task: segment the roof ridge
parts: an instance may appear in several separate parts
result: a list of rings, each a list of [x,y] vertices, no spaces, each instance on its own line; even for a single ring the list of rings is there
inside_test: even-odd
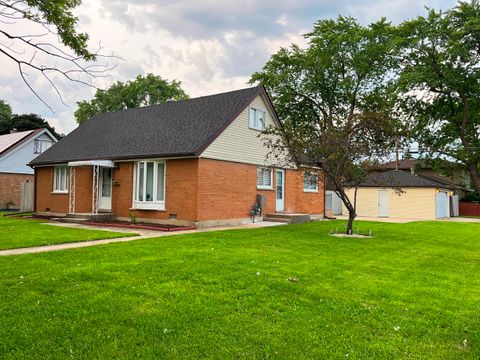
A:
[[[176,104],[184,102],[193,101],[222,95],[226,95],[238,92],[241,92],[251,90],[255,90],[263,87],[263,85],[258,85],[256,86],[250,87],[234,90],[212,94],[199,96],[191,98],[175,100],[175,101],[167,102],[156,104],[148,105],[139,107],[129,108],[118,110],[104,112],[93,115],[90,119],[103,115],[108,114],[114,114],[120,112],[129,111],[139,111],[143,109],[156,108],[154,107],[168,106],[172,104]]]

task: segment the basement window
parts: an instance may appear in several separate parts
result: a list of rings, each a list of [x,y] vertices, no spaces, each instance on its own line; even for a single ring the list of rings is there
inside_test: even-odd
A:
[[[140,161],[135,164],[134,189],[134,199],[133,208],[137,209],[154,210],[165,210],[165,162],[161,161]]]
[[[67,193],[68,191],[68,167],[66,166],[55,166],[54,169],[53,190],[53,192],[58,193]]]

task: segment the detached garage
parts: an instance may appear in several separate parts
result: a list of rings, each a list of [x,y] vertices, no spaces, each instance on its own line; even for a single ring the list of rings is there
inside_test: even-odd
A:
[[[378,172],[370,174],[360,186],[357,192],[357,215],[361,217],[387,217],[406,218],[424,220],[431,220],[450,217],[458,206],[457,197],[454,193],[455,187],[450,184],[418,175],[414,175],[409,172],[400,170],[392,170],[390,171]],[[347,189],[348,196],[353,200],[354,189]],[[343,206],[342,213],[347,214],[347,210]]]

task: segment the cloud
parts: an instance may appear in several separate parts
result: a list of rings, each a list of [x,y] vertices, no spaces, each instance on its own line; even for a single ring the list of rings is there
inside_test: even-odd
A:
[[[252,73],[261,69],[270,56],[280,48],[295,43],[302,45],[306,44],[303,34],[311,30],[316,20],[350,14],[366,25],[384,16],[396,23],[425,13],[424,6],[446,9],[455,6],[455,0],[367,0],[349,0],[345,1],[323,0],[286,0],[280,1],[236,0],[223,1],[211,0],[129,0],[85,0],[75,11],[80,20],[79,30],[89,34],[92,50],[101,45],[103,53],[113,53],[122,58],[109,77],[96,79],[95,85],[103,89],[117,81],[126,81],[135,78],[138,74],[153,73],[170,80],[177,78],[190,96],[197,96],[246,87]],[[0,56],[0,98],[6,99],[17,113],[35,112],[43,116],[61,132],[70,132],[76,125],[73,115],[77,101],[92,99],[95,89],[55,78],[67,106],[63,104],[47,81],[36,74],[31,74],[31,80],[39,94],[54,108],[55,112],[51,112],[28,90],[19,77],[14,64]]]

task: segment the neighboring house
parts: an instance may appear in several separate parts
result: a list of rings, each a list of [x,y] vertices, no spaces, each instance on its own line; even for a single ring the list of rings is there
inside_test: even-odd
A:
[[[388,217],[430,220],[458,215],[458,195],[454,195],[458,187],[439,180],[435,180],[419,175],[414,175],[410,171],[396,170],[389,170],[380,172],[373,172],[358,186],[356,205],[357,216],[364,217]],[[327,190],[326,200],[331,196],[337,201],[340,201],[335,193]],[[354,188],[347,188],[346,193],[353,202]],[[342,205],[342,214],[348,214],[347,209]]]
[[[27,164],[33,159],[53,145],[58,140],[46,129],[38,129],[34,130],[19,132],[13,131],[9,134],[4,135],[0,135],[0,209],[11,208],[18,209],[20,204],[21,196],[21,189],[23,182],[34,182],[34,171]]]
[[[298,169],[294,166],[280,168],[267,159],[268,150],[259,136],[266,125],[281,126],[271,102],[263,86],[192,99],[168,102],[164,104],[97,115],[65,137],[60,142],[31,162],[36,174],[36,213],[46,215],[113,213],[119,220],[129,220],[129,215],[139,220],[184,225],[210,226],[251,221],[251,210],[260,194],[265,201],[263,213],[276,212],[302,213],[324,217],[324,190],[320,176],[313,171]]]
[[[459,192],[464,195],[464,190],[471,189],[470,173],[457,164],[446,160],[444,160],[445,169],[440,170],[438,169],[434,169],[426,160],[418,159],[405,159],[403,160],[399,160],[397,165],[395,161],[390,162],[382,165],[382,169],[387,170],[396,170],[394,169],[409,171],[413,174],[418,174],[433,180],[438,180],[444,183],[448,183],[460,189]]]

